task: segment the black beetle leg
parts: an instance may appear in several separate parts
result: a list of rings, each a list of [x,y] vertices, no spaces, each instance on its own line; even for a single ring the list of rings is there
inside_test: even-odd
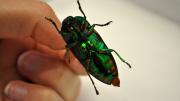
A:
[[[109,24],[113,22],[111,21],[108,22],[104,24],[93,24],[90,28],[89,33],[93,31],[95,26],[101,26],[101,27],[109,25]]]
[[[69,48],[66,48],[65,58],[66,57],[68,58],[68,62],[70,65],[70,59],[69,52]]]
[[[95,84],[88,71],[89,69],[90,64],[91,60],[92,59],[88,59],[87,61],[86,59],[87,65],[86,71],[93,85],[97,95],[99,95],[99,92],[96,87]]]
[[[101,27],[109,25],[109,24],[113,22],[111,21],[108,22],[104,24],[92,24],[95,26],[101,26]]]
[[[84,20],[81,28],[83,29],[83,32],[87,32],[87,29],[86,29],[88,26],[86,22]]]
[[[130,67],[128,68],[131,68],[131,65],[122,58],[115,50],[111,49],[100,49],[102,50],[98,50],[97,53],[101,54],[102,53],[108,53],[115,52],[119,59]]]
[[[94,23],[90,28],[89,33],[93,31],[95,26]]]
[[[69,58],[68,59],[68,63],[70,64],[70,62],[69,49],[70,49],[75,46],[78,42],[75,42],[71,44],[67,44],[66,46],[66,50],[65,57]]]
[[[55,27],[58,32],[60,33],[60,31],[57,26],[56,24],[51,18],[45,17],[45,19],[46,19],[52,23]]]

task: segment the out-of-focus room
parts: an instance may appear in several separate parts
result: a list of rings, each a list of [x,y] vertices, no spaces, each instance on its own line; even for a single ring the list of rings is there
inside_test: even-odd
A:
[[[118,67],[119,76],[121,81],[120,87],[116,87],[105,84],[93,78],[100,95],[96,95],[92,84],[88,76],[82,76],[82,85],[80,94],[77,101],[180,101],[180,11],[180,1],[178,0],[80,0],[82,8],[86,15],[88,20],[91,24],[96,23],[104,23],[111,20],[114,22],[108,26],[95,28],[107,44],[109,48],[115,49],[120,55],[132,65],[132,69],[130,69],[123,63],[119,60],[117,56],[113,53]],[[82,15],[78,8],[76,0],[45,0],[50,4],[61,21],[68,16],[73,16]]]

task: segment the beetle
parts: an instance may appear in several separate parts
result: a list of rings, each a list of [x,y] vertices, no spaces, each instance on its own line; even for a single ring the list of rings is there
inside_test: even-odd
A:
[[[96,27],[94,26],[105,26],[109,25],[112,21],[110,21],[104,24],[93,24],[91,25],[87,20],[87,18],[84,12],[81,7],[79,0],[77,0],[77,3],[79,7],[80,12],[84,15],[82,16],[78,16],[72,17],[74,16],[69,16],[67,17],[63,20],[61,29],[59,30],[55,22],[50,18],[44,17],[48,20],[54,25],[56,29],[61,35],[66,43],[66,55],[68,58],[69,63],[70,63],[70,59],[68,55],[69,49],[71,50],[74,55],[80,62],[84,67],[95,89],[97,96],[99,93],[90,75],[90,74],[102,82],[109,85],[120,86],[120,81],[118,75],[118,71],[117,66],[111,52],[115,52],[121,61],[125,63],[131,68],[131,65],[122,58],[115,50],[111,49],[109,49],[99,34],[94,28]]]

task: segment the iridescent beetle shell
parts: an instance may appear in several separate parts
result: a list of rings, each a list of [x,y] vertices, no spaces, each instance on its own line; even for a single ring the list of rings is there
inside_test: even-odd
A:
[[[99,50],[105,49],[109,49],[108,48],[100,36],[94,28],[91,32],[89,32],[91,27],[92,27],[89,23],[84,17],[78,16],[75,17],[69,16],[62,22],[62,25],[61,32],[60,32],[64,39],[67,44],[72,44],[77,43],[76,45],[70,48],[72,52],[75,56],[86,69],[88,72],[96,78],[104,83],[109,84],[109,85],[112,84],[116,86],[119,86],[118,72],[116,64],[114,59],[111,53],[95,53]],[[90,59],[92,59],[90,63],[88,64],[88,61],[86,61]],[[96,52],[92,52],[90,55],[90,51],[94,51]]]
[[[97,94],[99,94],[89,73],[97,79],[104,83],[109,85],[120,86],[120,79],[119,81],[117,66],[111,52],[115,52],[121,61],[125,63],[131,68],[130,64],[125,61],[115,50],[111,49],[109,49],[103,40],[98,33],[94,28],[96,26],[105,26],[109,25],[112,21],[108,22],[104,24],[92,24],[91,26],[89,22],[88,22],[79,2],[79,0],[77,0],[78,5],[81,12],[84,16],[74,16],[76,17],[69,16],[64,19],[62,23],[62,27],[60,31],[57,26],[53,20],[49,18],[45,18],[50,21],[54,25],[57,30],[62,36],[67,45],[66,44],[67,53],[68,55],[68,50],[70,49],[74,55],[80,62],[84,67],[93,84]]]

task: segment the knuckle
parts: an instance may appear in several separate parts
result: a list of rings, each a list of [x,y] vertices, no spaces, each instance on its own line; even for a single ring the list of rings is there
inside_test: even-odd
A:
[[[52,95],[52,91],[51,91],[48,89],[49,90],[45,89],[40,92],[39,93],[43,96],[48,97]]]
[[[56,93],[51,90],[46,88],[45,88],[43,89],[42,89],[36,92],[36,95],[38,95],[45,99],[46,99],[49,98],[47,99],[52,99],[56,96],[54,96],[55,94]],[[45,101],[46,101],[47,100],[45,100]]]
[[[29,98],[34,99],[31,101],[63,101],[63,99],[52,89],[45,87],[41,86],[37,86],[39,87],[33,90],[32,92],[32,89],[27,97],[26,95],[25,101],[29,101]]]

